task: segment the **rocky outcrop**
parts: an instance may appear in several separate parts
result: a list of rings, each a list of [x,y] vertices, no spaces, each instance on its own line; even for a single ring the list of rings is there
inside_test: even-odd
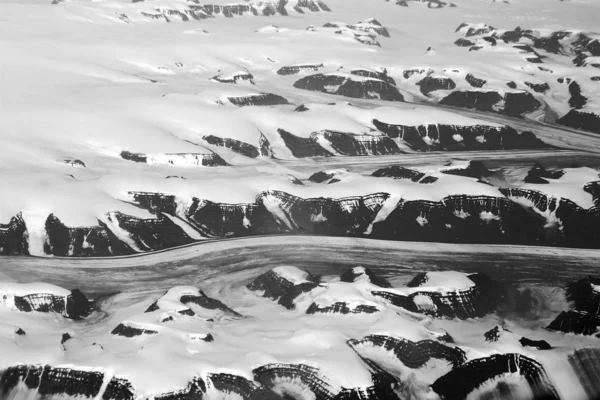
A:
[[[465,108],[475,109],[481,111],[497,112],[517,117],[525,113],[529,113],[539,108],[542,105],[528,92],[523,91],[515,92],[508,92],[501,94],[495,91],[455,91],[450,94],[439,102],[439,104]]]
[[[600,279],[589,276],[585,278],[568,284],[566,290],[566,296],[567,300],[573,303],[573,309],[568,311],[563,311],[548,325],[547,329],[567,333],[590,335],[596,334],[600,325]]]
[[[4,303],[13,305],[10,306],[21,312],[31,312],[52,313],[61,315],[67,318],[78,320],[87,317],[92,311],[91,303],[87,298],[80,290],[76,289],[71,290],[70,293],[60,288],[55,288],[66,293],[60,293],[45,287],[37,289],[34,287],[26,294],[22,294],[20,290],[8,288],[0,289],[0,293]]]
[[[242,82],[248,82],[254,85],[254,77],[250,72],[246,71],[239,71],[227,76],[222,75],[222,74],[212,77],[211,80],[222,83],[235,84]]]
[[[28,255],[27,229],[21,214],[20,213],[11,219],[8,224],[4,224],[0,223],[0,255],[19,255],[21,254]]]
[[[340,277],[340,281],[343,282],[353,283],[354,282],[365,279],[372,284],[376,286],[384,288],[389,288],[393,286],[384,278],[377,276],[373,271],[368,268],[362,267],[354,267],[344,272]]]
[[[472,285],[467,287],[442,287],[417,289],[427,282],[413,283],[422,278],[425,274],[416,277],[408,286],[415,288],[410,294],[403,294],[390,290],[375,290],[371,292],[374,296],[383,298],[395,306],[403,308],[412,312],[421,313],[439,318],[454,318],[463,319],[481,317],[495,310],[502,297],[502,291],[498,284],[483,274],[474,274],[468,275],[468,279],[472,281]]]
[[[385,81],[373,78],[360,77],[350,74],[330,73],[332,74],[317,74],[308,76],[301,79],[294,83],[294,87],[307,90],[315,91],[355,98],[374,99],[393,101],[404,101],[403,97],[395,86]]]
[[[497,378],[501,379],[502,375],[515,373],[521,375],[527,383],[535,399],[559,400],[559,397],[543,366],[539,362],[520,354],[510,353],[508,354],[497,354],[489,357],[472,360],[448,373],[435,381],[432,386],[433,390],[445,399],[464,399],[488,381]]]
[[[134,153],[127,151],[122,151],[119,156],[125,160],[141,163],[145,163],[153,165],[161,165],[187,167],[204,166],[211,167],[228,165],[227,162],[215,153],[174,153],[152,154]]]
[[[373,364],[368,363],[364,366],[371,372],[372,380],[372,385],[368,387],[347,388],[335,383],[332,379],[325,376],[318,368],[303,364],[286,364],[276,363],[264,365],[253,370],[254,379],[275,392],[282,393],[283,399],[294,398],[299,393],[303,393],[309,398],[328,400],[353,400],[357,399],[372,400],[400,400],[399,395],[394,391],[398,384],[397,379]]]
[[[442,90],[451,90],[455,89],[456,85],[452,79],[442,76],[438,77],[432,76],[427,76],[419,81],[416,85],[420,86],[420,90],[422,94],[427,95],[433,91]]]
[[[335,302],[329,305],[323,306],[313,302],[306,311],[306,314],[341,314],[345,315],[350,314],[370,314],[375,313],[380,311],[377,307],[369,304],[353,304],[351,305],[346,302],[341,301],[339,302]]]
[[[482,79],[477,78],[472,74],[470,73],[465,76],[465,80],[473,87],[478,88],[480,88],[486,85],[487,81]]]
[[[289,104],[287,100],[281,96],[275,94],[269,93],[258,93],[260,94],[246,95],[248,96],[227,97],[227,99],[230,103],[239,107],[250,106],[267,106],[282,105]]]
[[[405,339],[382,335],[369,335],[359,340],[351,339],[347,342],[351,347],[360,354],[366,349],[371,348],[377,348],[386,352],[389,358],[409,368],[416,369],[423,367],[432,359],[442,360],[445,361],[454,368],[458,367],[465,363],[466,359],[466,355],[464,351],[457,347],[451,347],[437,341],[431,340],[423,340],[415,342]]]
[[[402,153],[397,144],[387,135],[356,134],[327,130],[317,132],[313,132],[310,137],[311,141],[322,145],[326,143],[326,148],[335,152],[334,155],[352,156],[375,155],[385,155]]]
[[[322,63],[320,64],[301,64],[285,66],[280,68],[277,72],[278,75],[294,75],[303,72],[315,72],[324,67]]]
[[[519,133],[509,126],[473,125],[469,126],[442,124],[437,124],[410,126],[388,124],[376,119],[372,121],[375,127],[390,137],[400,139],[407,145],[413,149],[422,151],[435,150],[455,151],[474,150],[520,149],[549,147],[530,132]]]
[[[572,128],[584,130],[596,133],[600,133],[600,115],[595,113],[572,109],[566,114],[560,118],[555,122]]]
[[[542,184],[547,184],[550,182],[546,179],[558,179],[563,176],[565,172],[562,170],[555,171],[551,171],[547,170],[544,166],[537,162],[528,172],[528,173],[524,180],[525,183]]]
[[[549,90],[550,90],[550,86],[546,83],[539,84],[527,82],[524,82],[525,84],[526,85],[536,92],[539,93],[544,93]]]
[[[211,135],[203,136],[203,140],[214,146],[224,147],[230,149],[235,152],[243,155],[247,157],[254,158],[258,157],[260,153],[257,147],[252,145],[235,139],[227,138],[222,138],[217,136]]]
[[[590,399],[600,398],[600,348],[582,348],[576,350],[568,356],[569,363],[576,374],[579,381]]]
[[[318,286],[318,279],[314,277],[309,273],[298,269],[294,267],[278,267],[261,275],[246,286],[250,291],[261,291],[263,297],[275,300],[281,305],[288,309],[295,309],[294,300],[304,292],[308,292]]]
[[[378,177],[390,177],[396,179],[407,179],[416,182],[426,184],[430,184],[435,182],[439,179],[433,176],[429,176],[422,172],[415,170],[410,169],[400,166],[393,166],[389,167],[385,167],[377,170],[373,172],[371,176]]]
[[[333,156],[333,154],[324,148],[316,141],[312,138],[303,138],[295,135],[282,129],[278,129],[279,134],[283,140],[287,148],[292,152],[293,156],[299,158],[321,156]]]
[[[466,166],[456,167],[452,166],[447,168],[444,168],[440,171],[445,174],[462,176],[474,178],[479,179],[490,176],[493,174],[482,162],[478,161],[470,161]]]
[[[387,75],[387,70],[385,69],[381,72],[364,69],[355,69],[350,71],[350,74],[364,77],[377,79],[388,83],[392,85],[396,85],[395,80],[391,77]]]

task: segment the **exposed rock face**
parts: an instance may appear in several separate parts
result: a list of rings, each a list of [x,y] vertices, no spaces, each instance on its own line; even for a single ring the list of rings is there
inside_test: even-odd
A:
[[[0,293],[6,301],[12,302],[17,310],[24,312],[32,312],[55,313],[71,319],[81,319],[89,315],[92,310],[91,303],[83,293],[79,289],[75,289],[65,296],[57,294],[43,292],[20,295],[7,291]]]
[[[368,280],[372,284],[384,288],[389,288],[393,286],[385,279],[378,276],[373,273],[370,269],[362,267],[354,267],[344,272],[340,277],[340,282],[345,282],[352,283],[364,279]]]
[[[38,395],[50,397],[54,395],[63,395],[75,397],[80,396],[86,398],[94,398],[100,394],[104,379],[103,372],[83,371],[67,368],[54,368],[48,365],[42,366],[18,365],[6,369],[0,372],[0,393],[4,399],[8,395],[10,391],[20,385],[23,385],[31,390],[37,390]]]
[[[98,221],[99,226],[83,227],[66,227],[55,215],[50,214],[46,220],[45,227],[47,234],[47,239],[44,245],[44,250],[47,254],[51,254],[59,256],[73,256],[77,257],[94,256],[105,256],[131,254],[134,252],[130,247],[120,241],[106,225],[103,221]]]
[[[382,335],[370,335],[358,340],[351,339],[347,343],[360,354],[362,349],[374,347],[380,348],[388,353],[393,358],[407,367],[413,369],[417,369],[423,367],[432,359],[444,360],[454,368],[458,367],[466,362],[466,355],[464,351],[457,347],[451,347],[437,341],[431,340],[424,340],[417,342],[413,342],[409,340]]]
[[[374,400],[401,400],[394,389],[398,384],[398,380],[376,366],[368,363],[366,366],[372,374],[372,386],[364,388],[345,388],[330,381],[317,368],[303,364],[268,364],[253,370],[254,379],[275,392],[282,393],[284,399],[293,398],[299,393],[305,393],[310,398],[326,400],[353,400],[357,399]]]
[[[404,101],[403,97],[394,85],[378,79],[360,77],[354,78],[355,75],[335,74],[316,74],[299,79],[295,84],[294,82],[294,87],[307,90],[316,91],[339,95],[353,98],[376,99],[395,101]]]
[[[287,100],[281,96],[275,94],[269,93],[262,93],[258,94],[244,96],[234,97],[227,97],[228,101],[233,104],[240,107],[247,106],[264,106],[283,105],[288,104]]]
[[[110,333],[114,335],[128,337],[128,338],[145,335],[151,335],[158,334],[158,331],[151,329],[147,329],[139,327],[129,325],[125,323],[121,323],[115,328]]]
[[[573,109],[566,114],[562,117],[557,120],[557,123],[573,128],[580,129],[596,133],[600,133],[600,115],[591,112],[587,112]]]
[[[558,400],[559,396],[541,364],[532,359],[520,354],[512,353],[508,354],[499,354],[488,357],[470,361],[460,367],[454,369],[433,383],[432,389],[445,399],[463,399],[487,381],[508,373],[517,373],[523,376],[536,399]]]
[[[455,91],[450,94],[439,102],[439,104],[448,105],[465,108],[470,108],[483,111],[497,112],[517,117],[535,110],[542,105],[528,92],[523,91],[517,92],[508,92],[502,95],[494,91]]]
[[[537,84],[528,82],[525,82],[525,84],[536,92],[539,93],[544,93],[549,90],[550,90],[550,86],[546,83],[541,84]]]
[[[372,305],[366,304],[356,304],[350,305],[345,302],[336,302],[332,304],[325,306],[321,306],[316,303],[311,304],[306,311],[306,314],[315,314],[319,313],[324,314],[328,313],[335,314],[371,314],[380,311],[377,307]]]
[[[260,153],[257,147],[252,145],[235,139],[227,138],[222,138],[217,136],[211,135],[203,136],[203,140],[207,141],[208,143],[216,146],[228,148],[235,152],[246,156],[252,158],[259,157]]]
[[[480,88],[486,85],[487,81],[482,79],[476,78],[474,75],[469,73],[465,76],[465,80],[473,87],[478,88]]]
[[[387,124],[378,120],[373,120],[373,125],[378,129],[392,138],[399,138],[412,149],[425,151],[430,150],[460,151],[469,150],[515,149],[538,148],[549,147],[530,132],[517,133],[514,129],[508,126],[499,126],[477,125],[469,126],[438,124],[411,126]]]
[[[452,287],[444,288],[436,288],[436,290],[421,290],[416,289],[409,295],[398,294],[393,291],[371,291],[374,296],[381,297],[394,305],[413,312],[422,313],[436,317],[456,318],[461,319],[481,317],[491,312],[497,307],[502,295],[501,290],[497,284],[484,274],[472,274],[467,277],[473,282],[473,286],[457,288]],[[427,283],[422,281],[414,283],[427,274],[418,275],[408,286],[417,288]]]
[[[569,363],[575,372],[589,399],[593,399],[600,398],[600,348],[582,348],[576,350],[568,356]]]
[[[331,149],[336,152],[336,155],[350,156],[373,155],[380,155],[397,154],[402,153],[397,144],[389,137],[385,135],[372,135],[364,134],[360,135],[336,131],[324,130],[325,131],[313,132],[310,137],[310,140],[318,144],[326,143],[326,148]]]
[[[357,69],[349,71],[353,75],[377,79],[388,83],[392,85],[396,85],[395,80],[391,77],[387,75],[387,69],[382,72],[375,71],[364,69]]]
[[[291,151],[294,156],[299,158],[321,156],[333,156],[333,154],[325,149],[317,142],[312,138],[302,138],[295,135],[282,129],[278,129],[278,133],[284,141],[287,148]]]
[[[228,165],[226,161],[221,158],[218,154],[214,153],[205,154],[201,153],[175,153],[153,154],[149,155],[141,153],[132,153],[128,151],[122,151],[120,154],[121,158],[130,161],[158,165],[166,165],[187,167],[202,166],[221,166]]]
[[[409,79],[414,75],[423,75],[428,76],[434,73],[434,70],[429,68],[412,68],[403,71],[403,76],[405,79]]]
[[[432,176],[427,176],[425,173],[400,166],[392,166],[379,169],[373,172],[372,176],[379,177],[391,177],[395,179],[408,179],[413,182],[417,182],[425,184],[435,183],[439,178]]]
[[[441,173],[442,172],[446,174],[464,176],[478,179],[489,176],[493,174],[482,162],[478,161],[470,161],[466,167],[459,168],[455,167],[451,167],[446,169],[442,169]]]
[[[445,77],[439,77],[427,76],[417,83],[418,87],[419,85],[422,94],[427,95],[431,92],[439,90],[451,90],[455,89],[456,85],[452,79]]]
[[[323,63],[319,64],[300,64],[281,67],[277,72],[277,74],[282,75],[292,75],[307,71],[317,71],[323,67]]]
[[[475,45],[475,43],[467,39],[463,38],[459,38],[453,43],[456,45],[460,47],[470,47],[474,45]]]
[[[320,171],[311,175],[308,180],[315,183],[322,183],[329,180],[335,176],[335,174],[332,174],[321,171]]]
[[[16,255],[21,254],[28,255],[28,243],[26,235],[27,230],[21,214],[19,214],[11,219],[8,224],[4,224],[0,223],[0,255]]]
[[[529,170],[527,175],[524,180],[525,183],[543,184],[547,184],[550,182],[546,179],[558,179],[563,176],[565,172],[561,170],[555,171],[549,171],[539,163],[535,163],[537,164]]]
[[[283,0],[263,2],[257,2],[253,1],[248,4],[201,4],[200,0],[190,0],[186,8],[182,9],[162,8],[156,10],[156,13],[141,12],[142,15],[148,18],[168,22],[176,18],[184,22],[195,20],[200,20],[222,16],[227,18],[231,18],[237,16],[267,16],[278,15],[287,16],[292,11],[302,14],[310,12],[314,12],[331,11],[325,3],[320,0],[297,0],[287,1]],[[140,2],[135,0],[132,3]]]
[[[562,312],[548,325],[547,329],[561,332],[588,335],[596,334],[600,323],[600,293],[596,285],[600,285],[600,279],[589,276],[585,278],[567,285],[566,296],[567,300],[573,302],[573,310]]]
[[[544,340],[535,340],[529,339],[525,337],[522,337],[519,341],[523,347],[534,347],[538,349],[539,350],[548,350],[552,349],[552,347],[549,343]]]
[[[300,294],[310,291],[318,286],[318,279],[314,277],[309,273],[298,269],[294,267],[279,267],[263,274],[247,285],[248,289],[254,291],[263,291],[262,296],[270,299],[277,300],[278,304],[282,305],[288,309],[295,309],[294,301]]]
[[[221,83],[236,84],[243,82],[248,82],[254,84],[253,80],[254,78],[252,74],[247,71],[240,71],[232,74],[228,76],[218,75],[210,79]]]

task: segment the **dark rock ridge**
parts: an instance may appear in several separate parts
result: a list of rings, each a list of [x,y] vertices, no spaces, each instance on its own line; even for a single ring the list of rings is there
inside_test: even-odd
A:
[[[254,77],[250,72],[246,71],[241,71],[225,77],[220,74],[210,79],[222,83],[235,84],[246,81],[254,85]]]
[[[267,272],[261,275],[246,286],[250,291],[261,291],[263,297],[275,300],[281,305],[288,309],[295,309],[294,301],[300,294],[310,291],[319,285],[318,279],[307,272],[298,270],[294,268],[291,272],[296,274],[300,273],[305,281],[300,283],[292,281],[285,273],[285,271],[274,269]]]
[[[384,288],[390,288],[392,287],[391,283],[384,278],[379,277],[368,268],[362,267],[354,267],[344,272],[340,277],[340,282],[345,282],[352,283],[365,278],[372,284]]]
[[[233,97],[227,97],[228,101],[233,104],[240,107],[247,106],[265,106],[282,105],[289,104],[287,100],[281,96],[275,94],[269,93],[261,93],[252,95]]]
[[[17,255],[21,254],[25,255],[29,255],[28,249],[27,230],[21,213],[12,218],[11,219],[8,224],[4,224],[0,223],[0,255]]]
[[[513,92],[508,92],[501,94],[495,91],[454,91],[440,101],[439,104],[465,108],[475,109],[479,111],[497,112],[511,116],[519,117],[523,114],[532,112],[540,107],[541,103],[530,93],[525,91]]]
[[[340,155],[347,156],[379,155],[396,154],[402,153],[397,145],[392,139],[385,135],[356,134],[326,130],[312,133],[309,138],[303,138],[295,135],[282,129],[278,129],[278,132],[294,156],[300,158],[307,157]],[[329,144],[328,148],[324,148],[321,144],[324,142]],[[332,150],[336,152],[335,154],[331,153]]]
[[[323,63],[320,64],[302,64],[286,66],[280,68],[277,72],[277,74],[282,75],[292,75],[297,74],[301,72],[308,71],[317,71],[323,67]]]
[[[364,237],[390,240],[535,245],[598,248],[600,241],[600,213],[597,206],[585,210],[567,198],[554,198],[536,190],[519,188],[498,188],[498,195],[450,195],[438,201],[398,199],[387,205],[385,213],[378,216],[383,204],[390,199],[389,193],[374,193],[369,195],[341,198],[302,198],[279,191],[267,191],[259,193],[254,202],[238,204],[217,203],[196,198],[183,208],[179,207],[175,196],[158,193],[131,192],[132,203],[151,212],[156,217],[143,219],[120,213],[108,213],[98,227],[106,230],[106,236],[95,249],[79,239],[86,228],[66,228],[56,217],[52,216],[44,234],[48,243],[63,243],[62,246],[42,246],[47,254],[74,256],[100,256],[130,254],[163,249],[194,242],[188,233],[195,230],[199,236],[213,238],[284,234],[305,234]],[[27,247],[27,228],[11,231],[3,237],[4,243],[22,243]],[[584,189],[594,194],[596,186],[591,181]],[[110,233],[117,223],[119,227],[118,236]],[[26,255],[28,247],[17,249]]]
[[[128,325],[127,323],[121,323],[111,331],[111,335],[123,336],[128,338],[145,335],[151,335],[158,334],[158,331],[151,329],[146,329]]]
[[[454,368],[458,367],[465,363],[466,359],[466,355],[464,351],[457,347],[451,347],[437,341],[431,340],[423,340],[415,342],[405,339],[382,335],[369,335],[359,340],[351,339],[347,342],[356,352],[360,354],[363,348],[372,347],[380,348],[388,353],[405,366],[412,369],[417,369],[423,367],[432,359],[436,359],[445,361]]]
[[[370,292],[375,296],[382,298],[394,305],[417,313],[421,313],[439,318],[454,318],[463,319],[481,317],[495,310],[502,298],[502,290],[498,283],[491,280],[487,275],[479,273],[468,275],[468,278],[473,281],[474,285],[466,288],[440,288],[436,291],[430,290],[416,290],[406,296],[391,291],[381,290]],[[409,283],[408,287],[420,287],[421,283],[413,286]],[[426,274],[417,275],[417,279]]]
[[[352,305],[352,306],[345,302],[336,302],[326,306],[322,306],[314,302],[306,309],[306,314],[315,314],[319,313],[322,314],[326,313],[335,314],[341,314],[345,315],[350,314],[370,314],[375,313],[380,311],[376,306],[365,304]]]
[[[522,337],[519,341],[523,347],[534,347],[538,349],[539,350],[548,350],[552,349],[552,347],[549,343],[544,340],[535,340],[529,339],[525,337]]]
[[[430,184],[435,182],[439,179],[433,176],[429,176],[422,172],[415,170],[410,169],[400,166],[393,166],[389,167],[385,167],[377,170],[373,172],[371,176],[378,177],[391,177],[395,179],[407,179],[416,182],[424,184]]]
[[[247,143],[235,139],[227,138],[223,138],[213,135],[207,135],[203,136],[203,140],[209,143],[209,144],[230,149],[235,152],[251,158],[259,157],[260,153],[257,147]]]
[[[403,76],[405,79],[409,79],[414,75],[424,75],[428,76],[436,72],[432,69],[428,68],[412,68],[403,71]]]
[[[211,167],[212,166],[222,166],[229,164],[216,153],[166,153],[155,156],[141,153],[134,153],[127,151],[122,151],[120,154],[121,158],[130,161],[142,163],[166,165],[194,165]]]
[[[595,113],[572,109],[566,114],[560,118],[555,122],[572,128],[584,130],[600,134],[600,115]]]
[[[456,85],[452,79],[442,76],[438,77],[432,76],[427,76],[420,81],[416,83],[420,88],[421,94],[427,95],[433,91],[442,90],[451,90],[455,89]]]
[[[179,297],[179,302],[184,305],[195,305],[208,310],[219,310],[224,313],[239,317],[242,316],[219,300],[207,296],[202,290],[198,290],[198,294],[184,294]],[[153,312],[159,310],[158,300],[149,306],[145,313]],[[178,311],[183,314],[195,315],[191,309]]]
[[[330,180],[335,177],[335,173],[327,173],[322,171],[318,171],[310,176],[308,180],[315,183],[322,183]]]
[[[328,130],[321,131],[312,133],[309,140],[317,144],[323,141],[330,143],[331,148],[339,155],[348,156],[381,155],[397,154],[402,153],[398,146],[391,138],[386,135],[355,134]]]
[[[566,299],[573,303],[573,309],[568,311],[563,311],[548,325],[547,329],[561,332],[588,335],[596,334],[600,323],[600,293],[597,289],[596,285],[600,285],[600,279],[595,277],[589,276],[578,281],[574,282],[568,284],[566,290]]]
[[[354,79],[352,74],[347,75],[337,74],[315,74],[302,78],[294,83],[294,87],[307,90],[316,91],[355,98],[374,99],[393,101],[404,101],[403,97],[394,85],[376,78],[370,78]]]
[[[569,363],[576,374],[589,399],[596,399],[600,398],[600,348],[582,348],[576,350],[568,356]]]
[[[501,378],[502,374],[517,373],[525,379],[531,390],[535,399],[559,400],[558,394],[542,365],[538,362],[521,354],[510,353],[508,354],[499,354],[484,358],[472,360],[459,367],[452,370],[434,382],[431,387],[437,393],[445,399],[451,400],[458,399],[464,399],[471,393],[488,381],[495,378]]]
[[[458,168],[460,167],[454,167],[442,169],[441,172],[445,174],[462,176],[480,179],[486,177],[491,176],[493,173],[480,161],[470,161],[466,167]]]
[[[310,12],[332,11],[325,3],[320,0],[301,0],[295,1],[281,0],[266,2],[262,2],[258,4],[229,4],[225,5],[217,4],[201,4],[199,0],[189,0],[186,8],[181,10],[166,8],[156,9],[156,13],[151,13],[141,12],[142,15],[151,19],[161,19],[167,22],[171,22],[171,18],[177,18],[185,22],[193,20],[201,20],[221,16],[229,18],[246,15],[255,16],[269,16],[278,15],[287,16],[292,10],[298,13],[303,14]],[[134,0],[134,3],[144,0]]]
[[[61,296],[50,293],[34,293],[26,295],[13,297],[15,307],[22,312],[34,312],[53,313],[60,314],[67,318],[74,319],[81,319],[89,315],[92,310],[91,304],[85,295],[78,289],[73,289],[69,295],[65,296]]]
[[[536,92],[539,93],[544,93],[549,90],[550,90],[550,86],[546,83],[539,84],[527,82],[524,82],[525,84],[526,85]]]
[[[396,378],[387,373],[373,363],[363,360],[372,377],[372,385],[364,388],[360,387],[352,388],[339,387],[335,386],[315,367],[302,364],[268,364],[253,370],[254,379],[275,392],[282,393],[284,400],[296,398],[298,393],[309,392],[308,398],[312,398],[320,400],[401,400],[395,390],[399,383]],[[282,377],[286,380],[280,384]]]
[[[542,184],[547,184],[550,182],[546,179],[558,179],[563,176],[565,172],[562,170],[555,171],[551,171],[547,170],[544,166],[537,162],[528,172],[528,173],[524,180],[525,183]]]
[[[472,74],[470,73],[465,76],[465,80],[473,87],[478,88],[480,88],[486,85],[487,81],[482,79],[477,78]]]
[[[387,70],[384,69],[383,72],[374,71],[365,69],[356,69],[350,71],[350,74],[364,77],[377,79],[388,83],[392,85],[396,85],[395,80],[391,77],[387,75]]]
[[[406,145],[415,150],[427,151],[434,150],[456,151],[473,150],[521,149],[543,148],[552,146],[547,145],[530,132],[519,133],[509,126],[474,125],[468,126],[444,124],[435,124],[411,126],[390,124],[374,119],[373,124],[376,128],[391,138],[402,140]]]

